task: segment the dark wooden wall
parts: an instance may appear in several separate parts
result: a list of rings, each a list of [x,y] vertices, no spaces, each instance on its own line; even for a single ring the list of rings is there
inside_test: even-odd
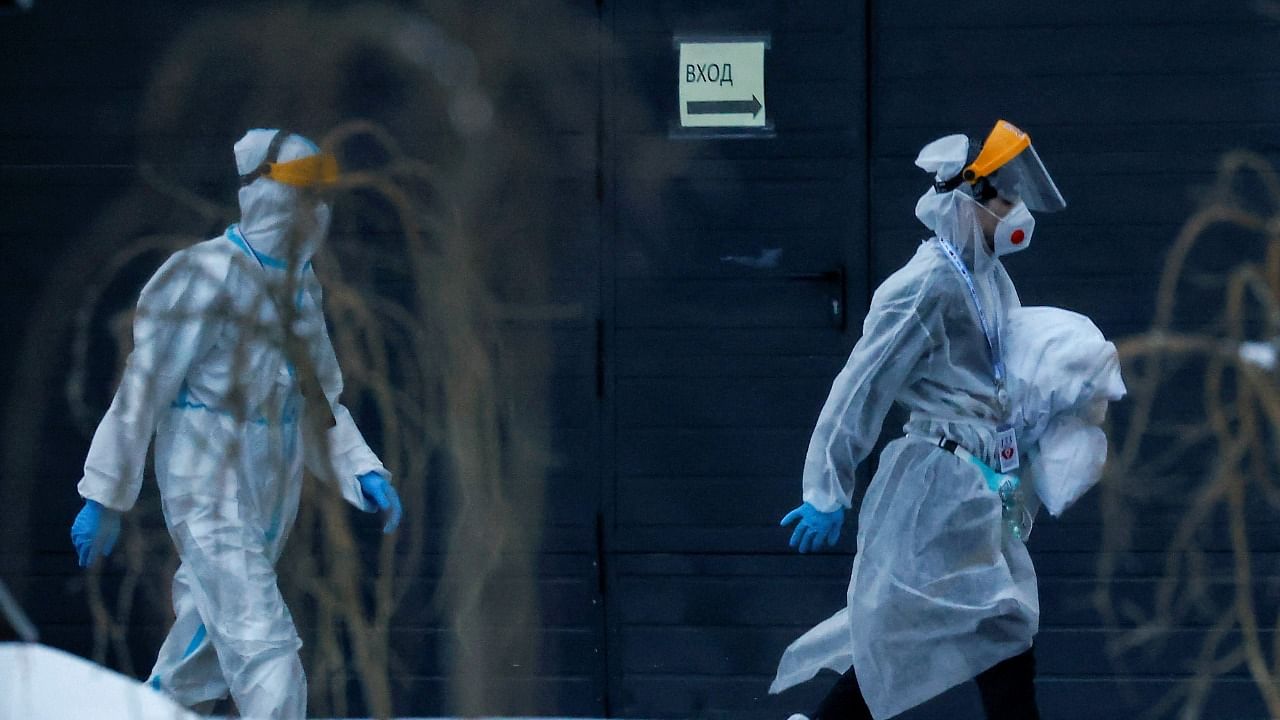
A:
[[[870,294],[926,234],[911,211],[928,180],[911,162],[922,144],[949,132],[982,133],[1000,116],[1028,130],[1068,200],[1066,212],[1039,218],[1034,249],[1007,261],[1025,304],[1058,305],[1086,313],[1113,338],[1147,325],[1162,256],[1227,151],[1244,147],[1280,160],[1280,29],[1248,2],[911,2],[604,0],[579,7],[604,36],[594,80],[598,104],[554,131],[596,146],[594,165],[553,169],[562,197],[553,214],[563,236],[555,282],[558,299],[586,309],[581,318],[556,324],[555,449],[561,460],[548,496],[548,529],[540,572],[546,663],[531,679],[544,689],[535,712],[626,717],[779,718],[811,708],[832,681],[829,675],[773,699],[765,693],[783,647],[843,604],[855,528],[850,520],[837,552],[801,557],[791,552],[776,520],[798,502],[800,470],[809,432],[831,381],[856,339]],[[66,261],[85,224],[135,178],[140,139],[135,115],[149,71],[190,11],[171,3],[38,3],[33,11],[0,13],[0,93],[0,243],[7,261],[0,328],[16,349],[68,317],[25,312],[52,266]],[[1101,550],[1099,505],[1092,497],[1059,521],[1042,521],[1030,545],[1041,578],[1040,697],[1045,718],[1129,717],[1184,681],[1206,625],[1175,627],[1167,652],[1115,662],[1105,648],[1118,635],[1089,604]],[[0,476],[0,501],[30,503],[24,521],[1,531],[0,571],[12,576],[50,644],[87,654],[89,616],[66,534],[78,502],[73,488],[88,439],[58,409],[65,376],[42,374],[50,402],[34,484]],[[777,133],[770,139],[672,139],[677,73],[673,34],[768,33],[766,107]],[[409,663],[398,679],[397,707],[408,716],[443,712],[437,645],[448,641],[438,620],[407,612],[395,632]],[[1114,582],[1118,597],[1147,598],[1159,572],[1176,505],[1155,507],[1137,531],[1137,549]],[[1262,717],[1261,701],[1245,674],[1233,674],[1214,685],[1210,717]],[[918,719],[979,716],[976,691],[964,686],[905,716]],[[12,393],[26,379],[18,352],[0,359]],[[781,251],[772,267],[748,268],[724,258]],[[1264,617],[1273,617],[1277,597],[1269,583],[1259,591]],[[1256,548],[1271,568],[1280,544],[1262,537]],[[142,664],[155,649],[154,632],[133,649]],[[656,191],[642,182],[662,166]]]

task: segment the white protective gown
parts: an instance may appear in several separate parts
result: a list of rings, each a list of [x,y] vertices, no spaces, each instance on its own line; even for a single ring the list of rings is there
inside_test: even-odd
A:
[[[94,435],[79,494],[118,511],[129,510],[139,493],[148,445],[155,434],[155,467],[166,523],[182,561],[172,585],[176,621],[160,651],[150,682],[187,706],[231,694],[243,716],[257,718],[304,718],[307,685],[298,653],[301,643],[279,589],[274,567],[296,516],[304,468],[337,485],[348,502],[370,513],[376,509],[363,496],[356,476],[371,471],[390,477],[341,404],[342,377],[322,314],[320,285],[307,259],[327,231],[328,209],[310,206],[300,248],[287,248],[288,229],[300,213],[298,191],[264,178],[240,190],[241,222],[223,235],[175,253],[154,275],[141,292],[134,324],[134,346],[113,402]],[[306,405],[318,413],[326,402],[334,417],[323,442],[305,443],[298,374],[284,353],[282,314],[271,298],[283,296],[289,255],[300,270],[294,328],[310,355],[325,399]],[[237,164],[243,174],[262,161],[273,131],[253,130],[236,145]],[[295,135],[282,145],[280,161],[315,153],[314,146]]]
[[[857,546],[845,608],[801,637],[785,650],[770,691],[776,693],[812,678],[823,667],[841,674],[853,666],[869,710],[879,720],[897,715],[1029,648],[1038,629],[1039,611],[1036,576],[1025,545],[1003,529],[1001,502],[975,466],[936,446],[940,435],[955,441],[995,468],[997,426],[1006,420],[1009,404],[998,399],[991,356],[966,285],[935,237],[921,244],[912,259],[877,288],[864,323],[863,334],[835,382],[815,428],[804,467],[803,499],[822,511],[851,506],[855,469],[871,452],[892,403],[899,402],[911,413],[904,435],[886,446],[859,512]],[[1020,301],[1002,264],[983,249],[971,199],[928,191],[916,212],[937,233],[955,242],[972,273],[987,317],[997,330]],[[949,167],[917,162],[942,177],[957,173],[965,151]]]

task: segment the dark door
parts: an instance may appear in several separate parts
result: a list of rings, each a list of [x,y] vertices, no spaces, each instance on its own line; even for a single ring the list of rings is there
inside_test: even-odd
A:
[[[794,555],[777,521],[800,500],[800,471],[813,421],[855,337],[868,294],[865,26],[861,3],[658,3],[624,0],[607,4],[605,20],[623,54],[604,86],[614,99],[635,92],[655,114],[637,117],[606,97],[605,310],[608,371],[604,404],[604,549],[608,569],[609,711],[624,717],[767,717],[780,713],[765,694],[779,653],[792,638],[841,606],[848,560]],[[766,113],[777,134],[771,138],[690,140],[672,137],[671,125],[678,122],[676,34],[769,33],[765,64]],[[643,172],[656,164],[666,169],[656,178]]]

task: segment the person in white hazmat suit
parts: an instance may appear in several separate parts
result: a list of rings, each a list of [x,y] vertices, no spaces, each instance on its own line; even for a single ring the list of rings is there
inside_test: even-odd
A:
[[[344,384],[321,309],[321,288],[310,261],[328,231],[331,210],[318,193],[337,178],[337,161],[304,137],[279,130],[254,129],[235,144],[241,219],[221,236],[174,253],[141,291],[134,322],[134,344],[114,400],[94,435],[77,491],[86,501],[71,530],[83,566],[110,552],[118,532],[120,514],[130,509],[139,494],[148,446],[155,435],[155,467],[165,521],[182,562],[172,583],[176,620],[160,651],[149,683],[192,708],[231,695],[244,718],[305,718],[306,682],[299,656],[301,642],[277,585],[275,567],[298,510],[304,466],[361,510],[384,513],[384,533],[398,524],[402,509],[388,472],[367,444],[339,399]]]
[[[807,452],[803,477],[803,504],[783,518],[783,524],[797,523],[791,543],[803,553],[835,542],[855,491],[855,469],[872,451],[887,413],[895,400],[909,411],[904,436],[887,444],[859,512],[857,546],[845,609],[801,637],[785,651],[770,691],[776,693],[812,678],[824,667],[844,674],[814,714],[815,720],[888,719],[976,676],[988,718],[1037,718],[1032,645],[1039,614],[1036,576],[1023,540],[1018,495],[998,480],[1016,472],[1018,456],[1000,334],[1020,300],[998,256],[1028,247],[1035,223],[1029,211],[1053,212],[1066,206],[1025,133],[1001,120],[982,143],[959,134],[941,138],[924,147],[915,162],[937,181],[918,201],[915,214],[935,234],[875,291],[862,334],[823,407]]]

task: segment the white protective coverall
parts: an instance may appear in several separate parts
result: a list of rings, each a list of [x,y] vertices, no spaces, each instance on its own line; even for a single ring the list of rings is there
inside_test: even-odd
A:
[[[366,512],[377,510],[362,494],[357,476],[370,471],[390,477],[338,399],[344,385],[321,309],[321,288],[308,260],[328,231],[329,208],[302,195],[301,190],[261,177],[238,191],[242,220],[223,235],[174,253],[142,289],[134,324],[134,344],[118,390],[93,439],[78,489],[81,495],[120,512],[130,509],[139,493],[148,445],[155,434],[155,467],[166,524],[182,561],[172,585],[176,621],[159,653],[150,682],[187,706],[231,695],[245,718],[305,718],[306,682],[298,653],[301,643],[279,589],[274,567],[297,514],[304,464],[313,474],[337,485],[346,500]],[[310,355],[324,398],[305,407],[326,417],[322,423],[304,422],[297,370],[286,356],[282,319],[287,302],[295,304],[294,332]],[[246,174],[262,163],[275,130],[252,130],[234,146],[239,173]],[[279,149],[281,163],[318,152],[316,146],[294,134]],[[308,427],[328,428],[312,442],[304,442]]]
[[[887,444],[859,512],[857,546],[845,608],[804,635],[786,649],[769,692],[776,693],[812,678],[823,667],[841,674],[853,666],[868,707],[877,720],[895,716],[1031,647],[1040,620],[1036,575],[1024,543],[1004,530],[1001,501],[975,466],[937,446],[940,435],[957,442],[992,467],[997,467],[997,428],[1009,415],[1007,393],[997,393],[992,357],[967,286],[940,246],[939,237],[952,241],[972,274],[986,316],[997,334],[1020,301],[1002,264],[986,250],[976,213],[986,211],[961,190],[940,193],[932,188],[920,199],[915,213],[936,235],[921,244],[912,258],[877,289],[864,322],[863,333],[835,381],[812,436],[804,467],[803,499],[822,512],[852,505],[856,468],[872,450],[891,405],[897,400],[910,412],[904,436]],[[961,172],[969,142],[959,134],[933,142],[922,151],[916,163],[942,180]]]

